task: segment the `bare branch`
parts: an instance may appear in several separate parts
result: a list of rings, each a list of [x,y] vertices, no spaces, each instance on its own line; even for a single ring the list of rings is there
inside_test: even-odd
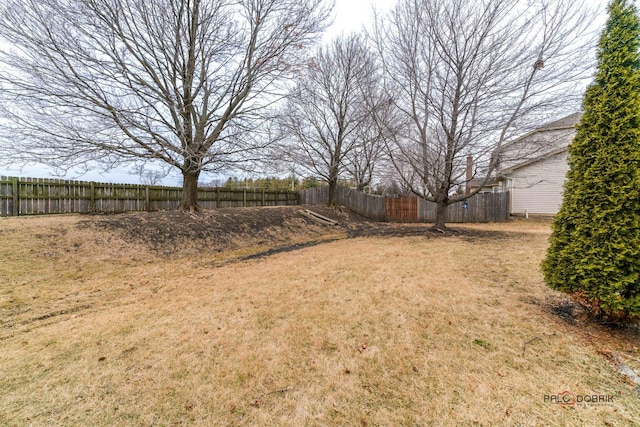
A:
[[[281,131],[287,136],[286,157],[312,174],[321,178],[329,184],[331,195],[341,174],[348,171],[356,180],[358,186],[362,187],[370,182],[377,161],[382,151],[380,147],[381,132],[376,125],[374,113],[380,106],[379,76],[375,59],[361,37],[353,35],[338,38],[328,47],[319,49],[315,57],[310,60],[308,66],[300,75],[287,100],[287,104],[280,120]]]
[[[472,155],[476,162],[472,178],[484,177],[487,181],[496,167],[502,144],[550,116],[577,110],[583,88],[590,77],[593,63],[584,59],[594,33],[590,26],[592,12],[580,2],[561,0],[524,2],[516,0],[478,1],[466,0],[400,0],[397,6],[386,17],[378,17],[370,38],[374,40],[382,59],[385,79],[384,86],[395,107],[393,122],[386,121],[393,137],[386,138],[387,148],[400,177],[413,193],[438,204],[440,214],[436,226],[444,228],[444,216],[447,205],[461,201],[474,194],[456,195],[454,189],[468,181],[465,170],[467,156]],[[407,167],[413,171],[407,175]]]
[[[330,9],[322,0],[6,0],[0,7],[0,36],[10,47],[0,52],[0,64],[7,72],[0,74],[0,100],[9,120],[2,141],[3,148],[12,150],[12,160],[37,161],[56,166],[101,161],[143,163],[149,161],[160,161],[176,168],[196,182],[200,172],[234,165],[262,150],[265,143],[254,144],[275,100],[284,95],[282,82],[295,71],[293,66],[324,29]],[[244,137],[247,130],[253,131],[251,137]],[[194,199],[187,204],[196,207]]]

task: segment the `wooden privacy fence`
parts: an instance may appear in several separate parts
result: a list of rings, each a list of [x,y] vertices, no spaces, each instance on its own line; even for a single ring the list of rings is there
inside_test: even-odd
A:
[[[175,209],[180,203],[182,189],[178,187],[148,186],[133,184],[120,184],[51,179],[4,177],[0,178],[0,216],[12,216],[38,214],[105,212],[144,211],[166,210]],[[300,205],[300,195],[296,192],[291,192],[243,189],[240,190],[214,187],[203,187],[198,189],[199,205],[205,209],[227,207],[246,207],[292,205]]]
[[[385,197],[368,195],[354,189],[350,189],[342,187],[336,187],[335,202],[338,205],[344,206],[361,215],[368,218],[380,221],[386,221]],[[302,190],[300,193],[300,200],[301,204],[327,204],[329,197],[329,186],[315,188]]]
[[[503,222],[509,220],[509,192],[503,193],[478,193],[462,202],[455,203],[448,206],[446,216],[446,222],[453,223],[496,222]],[[435,222],[437,205],[431,202],[427,202],[423,199],[418,199],[418,221],[423,222]]]
[[[339,187],[336,191],[336,204],[344,206],[365,217],[381,221],[418,222],[435,222],[437,204],[415,197],[386,198],[381,196],[366,195],[353,189]],[[509,197],[508,193],[479,193],[463,202],[453,204],[447,207],[446,222],[452,223],[473,222],[500,222],[507,221],[509,217]],[[302,190],[300,200],[302,204],[317,204],[328,203],[328,186]]]
[[[418,198],[414,197],[400,197],[398,198],[386,198],[385,204],[387,221],[410,222],[418,222]]]

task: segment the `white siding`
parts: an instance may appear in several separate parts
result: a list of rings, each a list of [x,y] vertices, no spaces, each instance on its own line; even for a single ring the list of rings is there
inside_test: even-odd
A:
[[[507,175],[506,187],[511,193],[511,214],[523,214],[527,212],[531,214],[557,214],[562,201],[563,186],[568,168],[566,151],[517,169]]]

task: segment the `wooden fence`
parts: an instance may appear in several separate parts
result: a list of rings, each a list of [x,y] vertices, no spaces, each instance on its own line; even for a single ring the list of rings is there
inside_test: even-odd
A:
[[[344,206],[357,213],[365,217],[379,221],[386,221],[385,197],[368,195],[353,189],[341,187],[336,188],[335,201],[337,205]],[[325,204],[328,202],[329,190],[329,186],[324,186],[300,191],[300,198],[301,204]]]
[[[363,216],[380,221],[423,222],[435,222],[437,204],[416,197],[388,198],[364,194],[355,190],[339,187],[336,191],[336,204],[347,207]],[[450,223],[477,222],[503,222],[509,220],[509,193],[479,193],[465,201],[453,204],[447,207],[446,222]],[[328,186],[301,191],[301,204],[317,204],[328,203]]]
[[[119,184],[64,180],[8,177],[2,176],[0,180],[0,216],[10,216],[42,214],[101,212],[147,211],[176,209],[180,202],[182,189],[178,187],[148,186],[133,184]],[[223,188],[203,187],[198,189],[199,205],[206,209],[226,207],[245,207],[291,205],[300,205],[300,195],[296,192],[291,192],[242,189],[238,190]]]
[[[408,222],[418,222],[418,197],[399,197],[397,198],[387,198],[385,204],[387,221]]]
[[[462,202],[455,203],[447,207],[446,218],[446,222],[453,223],[503,222],[509,220],[509,192],[503,193],[478,193]],[[418,199],[418,221],[423,222],[435,222],[437,205],[431,202],[427,202],[423,199]]]

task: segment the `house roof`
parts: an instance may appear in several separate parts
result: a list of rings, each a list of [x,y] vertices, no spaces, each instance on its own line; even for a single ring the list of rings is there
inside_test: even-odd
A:
[[[474,178],[469,181],[468,182],[468,186],[471,187],[480,187],[483,183],[485,180],[485,178]],[[499,185],[499,183],[496,179],[492,177],[487,180],[483,187],[490,187]]]
[[[506,144],[501,149],[501,151],[515,143],[522,141],[538,133],[550,131],[574,129],[580,122],[582,114],[581,112],[577,112],[546,124],[513,140]],[[535,158],[529,159],[500,171],[500,175],[511,172],[515,170],[563,152],[568,149],[568,144],[565,146],[550,152],[546,152]]]
[[[517,169],[521,168],[551,157],[564,152],[568,150],[568,146],[563,148],[552,151],[544,154],[534,159],[528,160],[501,171],[500,172],[500,176],[510,173]]]
[[[502,146],[501,150],[513,144],[531,136],[537,133],[547,131],[568,129],[575,128],[579,123],[583,112],[576,112],[557,120],[550,122],[539,127],[507,143]]]
[[[558,120],[548,123],[537,129],[534,132],[545,130],[565,129],[577,126],[579,124],[582,114],[581,112],[577,112],[562,118]]]

